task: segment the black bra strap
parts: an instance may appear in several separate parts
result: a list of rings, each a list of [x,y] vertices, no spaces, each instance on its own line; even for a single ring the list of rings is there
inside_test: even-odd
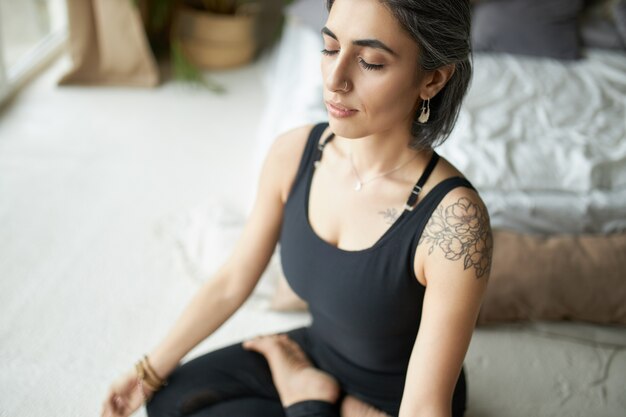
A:
[[[415,207],[418,196],[421,191],[423,186],[435,167],[439,159],[439,155],[433,150],[433,154],[426,168],[414,186],[408,199],[405,205],[405,210],[412,211]]]

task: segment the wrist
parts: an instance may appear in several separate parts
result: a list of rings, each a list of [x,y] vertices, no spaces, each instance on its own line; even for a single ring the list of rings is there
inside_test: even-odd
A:
[[[142,379],[138,379],[138,385],[144,400],[144,403],[149,401],[152,397],[156,391],[150,388],[145,384],[144,384]]]
[[[171,352],[163,351],[163,349],[158,348],[147,354],[151,366],[157,375],[162,378],[167,378],[172,371],[178,364],[179,360],[172,356]]]
[[[165,385],[167,385],[167,381],[158,375],[151,365],[147,355],[143,355],[143,357],[135,363],[135,369],[138,382],[144,395],[144,399],[146,399],[148,393],[155,392]]]

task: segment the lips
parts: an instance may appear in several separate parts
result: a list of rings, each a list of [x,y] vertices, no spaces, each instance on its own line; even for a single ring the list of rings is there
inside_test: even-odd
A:
[[[330,101],[326,101],[327,104],[339,110],[344,111],[356,111],[356,109],[353,109],[345,106],[339,103],[334,102]]]

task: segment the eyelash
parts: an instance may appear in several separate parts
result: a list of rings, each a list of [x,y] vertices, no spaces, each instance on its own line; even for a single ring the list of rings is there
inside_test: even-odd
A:
[[[382,69],[384,65],[378,64],[370,64],[366,62],[361,58],[359,56],[359,61],[363,68],[367,70],[378,70]],[[322,54],[330,56],[330,55],[334,55],[338,52],[336,51],[330,51],[326,49],[322,49],[321,52]]]

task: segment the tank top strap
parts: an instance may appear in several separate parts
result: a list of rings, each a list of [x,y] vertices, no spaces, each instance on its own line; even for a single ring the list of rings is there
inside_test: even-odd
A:
[[[313,126],[309,133],[304,149],[301,156],[297,172],[287,198],[287,201],[289,201],[296,188],[302,183],[306,183],[306,179],[309,171],[309,167],[316,156],[316,147],[323,132],[328,125],[328,122],[319,122]]]
[[[414,186],[405,205],[405,210],[411,211],[415,208],[418,197],[425,183],[434,169],[436,165],[439,160],[439,156],[435,150],[433,153],[427,166],[422,174]]]
[[[419,205],[423,205],[424,212],[423,217],[428,220],[433,212],[447,194],[453,189],[459,187],[466,187],[478,192],[474,186],[464,177],[458,176],[450,177],[443,180],[434,186]],[[421,213],[419,217],[422,217]]]
[[[314,168],[317,168],[321,160],[324,148],[328,143],[334,139],[335,135],[334,133],[329,134],[321,143],[319,140],[321,135],[328,125],[329,123],[325,122],[317,125],[314,127],[320,129],[319,133],[312,135],[314,141],[315,151],[313,164]]]
[[[315,160],[319,158],[318,154],[317,145],[322,134],[328,125],[328,122],[321,122],[314,125],[309,134],[299,165],[294,182],[294,186],[304,178],[310,164]]]

